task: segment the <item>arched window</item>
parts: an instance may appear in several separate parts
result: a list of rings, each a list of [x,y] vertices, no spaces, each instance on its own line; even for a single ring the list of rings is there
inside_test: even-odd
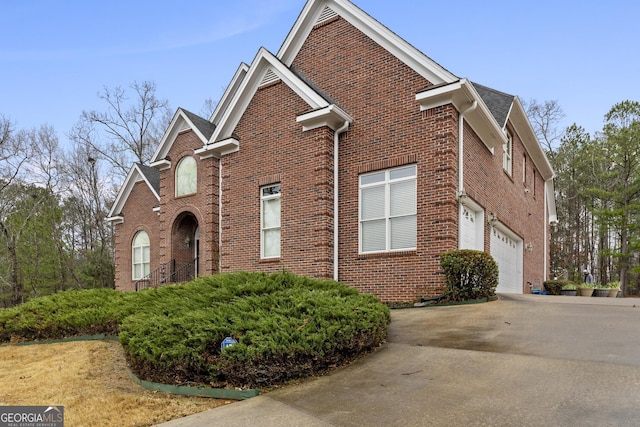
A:
[[[139,231],[135,236],[132,243],[132,279],[137,280],[142,279],[150,273],[150,242],[148,234],[144,231]]]
[[[176,168],[175,179],[176,196],[181,196],[195,194],[197,190],[197,164],[195,158],[188,156],[180,160]]]

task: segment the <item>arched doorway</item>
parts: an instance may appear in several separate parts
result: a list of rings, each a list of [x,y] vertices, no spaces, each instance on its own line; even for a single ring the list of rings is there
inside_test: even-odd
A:
[[[190,212],[184,212],[177,217],[172,227],[171,246],[171,256],[172,260],[171,264],[172,278],[171,282],[182,282],[191,280],[197,277],[199,269],[199,249],[200,233],[197,218]]]

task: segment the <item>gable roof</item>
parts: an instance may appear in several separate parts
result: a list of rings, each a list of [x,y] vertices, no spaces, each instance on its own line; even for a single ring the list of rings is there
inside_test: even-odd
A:
[[[164,134],[162,139],[151,160],[151,166],[158,167],[167,167],[168,163],[165,159],[175,139],[180,132],[189,129],[193,130],[204,145],[209,140],[215,129],[215,125],[209,121],[201,117],[182,108],[178,108]]]
[[[505,127],[515,96],[504,93],[477,83],[472,83],[480,96],[499,125],[503,128]]]
[[[136,183],[144,181],[157,200],[160,201],[159,191],[160,185],[160,175],[157,169],[137,163],[135,163],[130,170],[118,194],[108,215],[107,220],[116,223],[124,221],[124,218],[120,215],[125,203],[134,187]]]
[[[338,15],[347,21],[434,85],[453,82],[460,79],[444,68],[352,3],[347,0],[308,0],[295,23],[277,54],[277,56],[285,65],[290,66],[315,25],[334,16]]]
[[[149,166],[144,165],[140,163],[136,163],[136,165],[139,169],[144,178],[152,190],[159,196],[160,190],[160,174],[158,170]]]
[[[324,96],[312,87],[302,78],[262,46],[258,52],[233,94],[228,106],[219,116],[219,123],[209,140],[209,144],[232,137],[235,128],[251,100],[253,96],[266,79],[270,81],[280,80],[288,86],[304,101],[309,105],[311,112],[326,109],[333,105]],[[330,109],[345,121],[352,121],[347,113],[334,106]]]

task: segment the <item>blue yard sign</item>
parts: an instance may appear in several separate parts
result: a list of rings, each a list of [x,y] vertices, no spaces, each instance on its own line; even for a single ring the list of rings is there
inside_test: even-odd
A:
[[[231,337],[227,337],[222,341],[221,346],[221,351],[230,346],[237,343],[237,340],[236,340]]]

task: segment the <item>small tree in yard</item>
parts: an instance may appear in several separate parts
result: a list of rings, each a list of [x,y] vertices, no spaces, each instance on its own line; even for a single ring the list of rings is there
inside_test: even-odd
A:
[[[449,301],[460,301],[477,299],[482,298],[488,298],[495,295],[495,289],[498,284],[498,268],[497,264],[491,255],[481,251],[471,250],[455,250],[446,252],[441,255],[441,265],[445,274],[447,285],[445,291],[445,295]]]

